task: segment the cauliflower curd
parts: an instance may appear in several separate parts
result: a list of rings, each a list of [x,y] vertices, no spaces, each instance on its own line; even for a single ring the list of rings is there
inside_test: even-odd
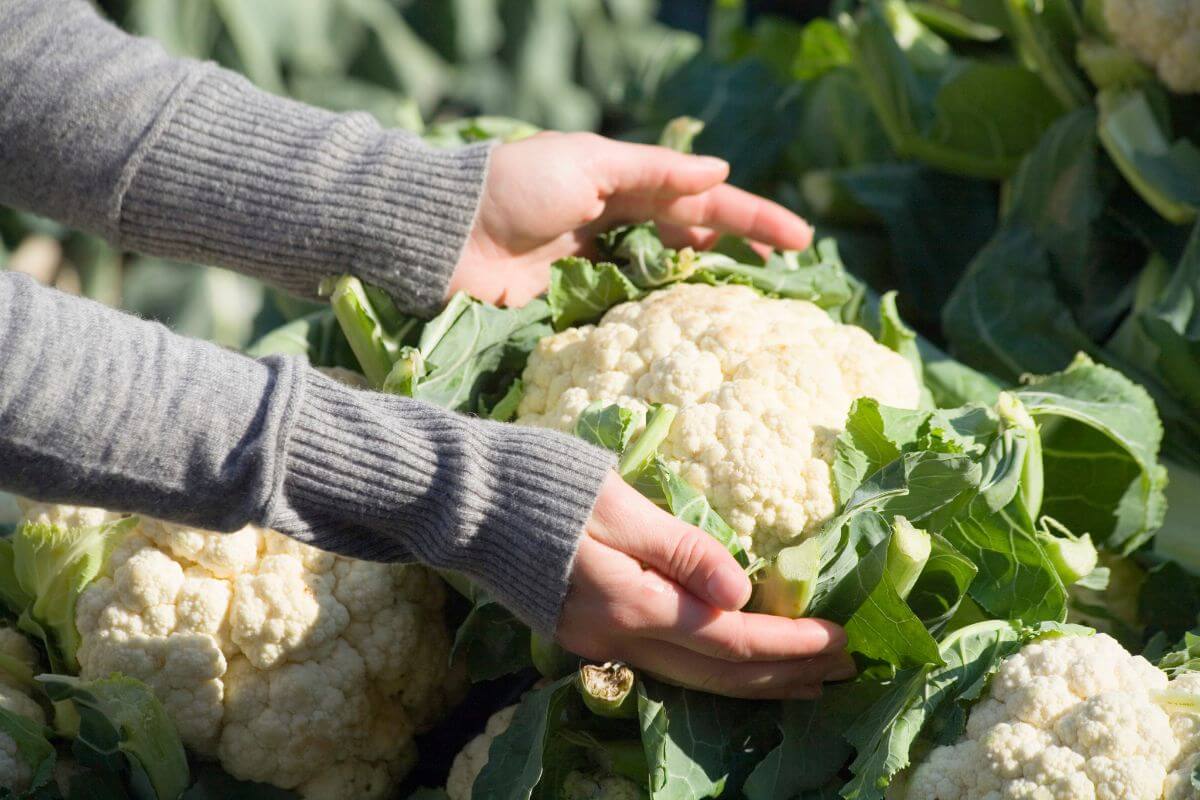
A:
[[[1030,644],[1002,664],[985,698],[971,711],[964,738],[955,744],[935,748],[902,787],[888,796],[918,800],[1188,800],[1198,797],[1189,778],[1200,753],[1200,719],[1190,702],[1173,703],[1165,699],[1175,692],[1200,701],[1200,674],[1188,674],[1169,682],[1167,676],[1140,656],[1132,656],[1106,634],[1048,639]]]
[[[272,531],[251,527],[232,533],[211,533],[142,517],[138,525],[118,543],[102,574],[80,596],[76,611],[81,677],[92,680],[118,671],[148,684],[163,703],[187,746],[200,755],[216,758],[233,776],[296,790],[306,798],[375,798],[387,795],[415,761],[413,733],[431,724],[447,705],[460,683],[448,674],[450,640],[442,615],[444,592],[442,582],[425,568],[359,561],[323,552]],[[26,519],[60,525],[95,525],[118,516],[99,510],[25,503]]]
[[[1106,23],[1116,39],[1141,60],[1155,69],[1160,80],[1173,91],[1180,93],[1200,93],[1200,0],[1105,0],[1103,7]]]
[[[571,328],[540,340],[524,372],[525,393],[516,416],[519,423],[571,432],[582,411],[594,402],[634,407],[663,402],[680,409],[660,452],[672,468],[709,498],[715,509],[733,526],[752,555],[767,557],[798,538],[810,534],[836,510],[830,473],[834,444],[854,399],[865,396],[894,407],[916,408],[921,388],[909,363],[856,326],[836,323],[822,309],[807,301],[767,298],[747,287],[680,284],[610,309],[598,324]]]

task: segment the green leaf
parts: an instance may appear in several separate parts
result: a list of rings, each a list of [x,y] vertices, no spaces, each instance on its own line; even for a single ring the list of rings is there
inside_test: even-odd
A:
[[[893,581],[894,573],[890,562],[895,557],[890,544],[896,532],[892,531],[887,539],[876,545],[864,560],[861,567],[853,572],[851,580],[859,581],[859,591],[866,597],[844,625],[849,641],[847,649],[901,668],[905,668],[940,662],[937,644],[924,625],[901,596]],[[865,578],[874,578],[874,586],[867,586]]]
[[[955,631],[940,644],[940,654],[944,664],[936,666],[930,665],[900,673],[891,683],[886,694],[869,708],[846,732],[846,738],[858,752],[850,767],[853,776],[841,791],[847,800],[882,800],[885,789],[895,774],[910,764],[910,750],[925,726],[941,715],[954,714],[954,703],[969,698],[998,667],[1002,659],[1017,651],[1023,642],[1020,626],[1002,621],[987,621]]]
[[[588,406],[579,416],[574,431],[575,435],[591,443],[619,454],[624,452],[636,432],[644,426],[647,412],[642,408],[632,408],[615,404],[605,404],[601,402],[595,402]]]
[[[925,625],[931,635],[937,636],[947,627],[968,594],[969,588],[979,570],[975,564],[951,545],[946,539],[936,534],[931,534],[932,547],[929,559],[908,598],[909,606]]]
[[[748,712],[746,702],[683,689],[648,679],[638,682],[639,721],[649,770],[651,800],[699,800],[719,796],[726,787],[740,746],[738,731]]]
[[[781,743],[754,767],[743,788],[747,800],[774,800],[785,797],[792,798],[804,791],[818,789],[834,778],[851,753],[850,748],[841,735],[840,721],[829,712],[827,698],[815,701],[795,701],[783,703],[779,726],[783,737]]]
[[[136,517],[89,527],[64,528],[42,523],[24,523],[12,538],[13,573],[20,590],[30,601],[20,613],[19,627],[42,640],[47,649],[54,670],[78,670],[77,654],[80,638],[75,623],[75,608],[79,596],[103,570],[109,556],[119,542],[137,523]]]
[[[548,766],[544,759],[546,748],[550,745],[559,726],[561,715],[567,701],[577,698],[574,673],[527,694],[518,708],[508,729],[493,741],[489,750],[487,763],[476,779],[473,788],[473,796],[491,798],[498,800],[530,800]]]
[[[1200,149],[1184,138],[1171,142],[1169,132],[1156,115],[1144,88],[1128,90],[1105,89],[1098,94],[1097,103],[1100,110],[1099,137],[1109,155],[1130,184],[1150,206],[1171,223],[1183,224],[1195,221],[1200,204]]]
[[[705,495],[693,487],[660,459],[656,459],[655,465],[666,506],[675,517],[704,531],[721,543],[743,567],[749,567],[749,558],[736,532],[713,508]]]
[[[1156,458],[1164,433],[1153,401],[1146,391],[1116,371],[1082,357],[1061,373],[1033,379],[1015,394],[1043,427],[1043,459],[1046,484],[1042,511],[1075,531],[1090,533],[1094,540],[1115,551],[1129,553],[1148,539],[1162,523],[1165,511],[1166,472]]]
[[[267,333],[247,347],[246,354],[254,358],[260,358],[272,355],[288,355],[305,357],[314,367],[340,367],[360,371],[358,362],[331,309],[322,309],[287,323]]]
[[[450,656],[451,662],[464,659],[472,682],[495,679],[527,668],[531,663],[529,628],[514,617],[512,613],[480,590],[476,590],[472,606],[467,616],[457,629]]]
[[[1009,176],[1064,109],[1037,74],[1021,65],[994,61],[960,59],[948,55],[945,42],[923,26],[901,2],[870,3],[855,23],[848,23],[856,67],[874,107],[897,153],[954,174],[993,179]]]
[[[570,326],[596,321],[611,307],[620,303],[636,299],[641,295],[640,290],[612,263],[595,264],[583,258],[571,257],[556,261],[551,268],[550,285],[547,297],[551,317],[555,330],[562,330]]]
[[[43,725],[0,706],[0,733],[9,737],[16,746],[15,757],[19,759],[28,767],[31,777],[29,794],[21,797],[37,797],[36,791],[52,782],[56,757],[54,745],[47,739],[47,732]]]
[[[402,352],[383,384],[383,390],[414,397],[452,410],[471,412],[477,410],[484,395],[504,390],[516,378],[537,341],[552,332],[548,323],[549,307],[544,300],[535,300],[518,309],[498,308],[459,293],[452,298],[444,311],[424,326],[416,347]]]
[[[77,755],[82,750],[97,758],[109,760],[121,756],[127,761],[133,793],[137,796],[162,800],[173,800],[183,794],[190,782],[187,758],[175,728],[162,705],[146,685],[134,679],[118,675],[94,681],[85,681],[64,675],[45,675],[37,677],[53,701],[72,701],[80,716],[80,728],[74,744]]]
[[[1067,593],[1055,568],[1038,541],[1032,524],[1018,494],[1007,507],[993,512],[981,494],[952,517],[939,531],[954,548],[976,565],[979,571],[970,588],[970,595],[995,618],[1027,622],[1065,620]]]

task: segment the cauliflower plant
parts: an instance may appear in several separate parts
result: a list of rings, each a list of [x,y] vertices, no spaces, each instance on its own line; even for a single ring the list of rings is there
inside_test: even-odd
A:
[[[184,743],[198,755],[214,758],[233,776],[296,790],[306,798],[372,798],[386,796],[415,760],[413,736],[436,719],[462,684],[448,668],[450,640],[442,614],[444,589],[440,580],[425,568],[358,561],[323,552],[272,531],[250,526],[234,533],[212,533],[142,517],[118,542],[100,574],[79,596],[75,615],[80,673],[85,680],[121,673],[150,685],[170,714]],[[98,524],[117,516],[101,510],[25,503],[26,519],[62,526]]]
[[[741,285],[680,284],[610,309],[598,324],[571,328],[541,340],[532,353],[523,377],[525,392],[516,416],[519,423],[571,432],[581,413],[594,402],[635,407],[658,403],[675,405],[680,410],[660,451],[670,467],[707,496],[717,511],[733,526],[752,555],[769,556],[797,538],[813,533],[836,509],[830,470],[836,436],[842,431],[851,402],[864,395],[890,406],[916,408],[921,389],[909,363],[856,326],[835,323],[826,312],[808,301],[769,298]]]
[[[505,732],[511,723],[518,706],[514,704],[499,710],[488,719],[484,731],[472,739],[455,757],[447,778],[446,792],[450,800],[471,800],[473,784],[488,762],[488,753],[493,740]]]
[[[1002,664],[985,697],[971,712],[964,737],[954,744],[936,747],[888,797],[916,800],[1192,800],[1198,796],[1191,787],[1190,773],[1200,754],[1200,675],[1190,674],[1172,680],[1140,656],[1132,656],[1107,634],[1046,639],[1030,644]]]
[[[1103,8],[1106,23],[1117,41],[1145,63],[1153,67],[1164,84],[1173,91],[1180,93],[1200,93],[1200,0],[1104,0]]]
[[[26,688],[18,678],[6,669],[0,669],[0,709],[29,719],[39,724],[45,724],[44,712],[40,704],[27,693]],[[28,790],[32,776],[29,766],[19,753],[16,742],[6,733],[0,732],[0,788],[8,788],[17,796]],[[37,653],[24,636],[11,628],[0,627],[0,659],[9,660],[9,666],[27,670],[32,674],[39,671]]]

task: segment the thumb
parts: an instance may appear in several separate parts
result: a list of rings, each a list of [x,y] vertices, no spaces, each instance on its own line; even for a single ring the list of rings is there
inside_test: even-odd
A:
[[[698,528],[680,521],[656,506],[623,481],[616,473],[611,473],[601,491],[587,531],[596,539],[655,569],[681,585],[700,600],[721,609],[738,610],[748,602],[751,592],[750,580],[733,556],[716,540]]]

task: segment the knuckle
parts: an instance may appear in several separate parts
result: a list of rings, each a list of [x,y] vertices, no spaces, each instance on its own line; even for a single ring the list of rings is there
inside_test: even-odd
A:
[[[732,662],[746,662],[751,660],[754,655],[750,640],[743,623],[739,623],[728,633],[723,635],[717,643],[715,656],[721,660]]]
[[[705,561],[707,553],[704,541],[694,534],[686,534],[676,539],[670,548],[667,560],[673,575],[683,579],[690,578],[698,572]]]

